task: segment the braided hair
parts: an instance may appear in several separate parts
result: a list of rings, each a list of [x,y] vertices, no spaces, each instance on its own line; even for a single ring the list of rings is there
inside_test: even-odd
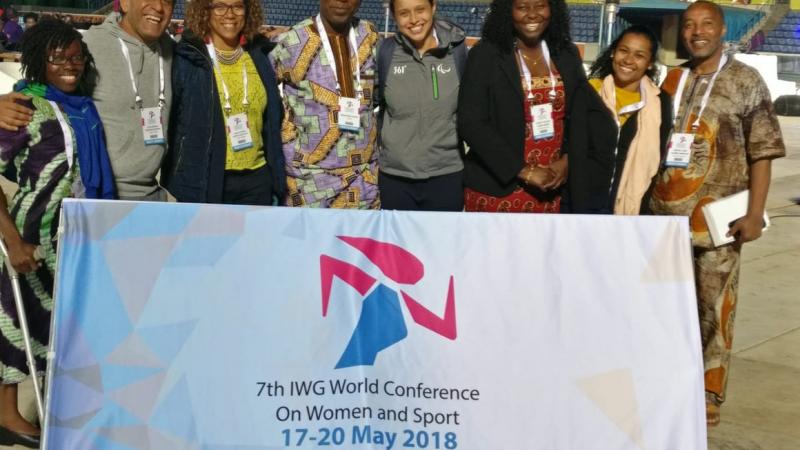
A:
[[[644,37],[650,42],[651,50],[651,58],[649,62],[651,66],[645,73],[654,83],[658,84],[658,67],[656,67],[657,57],[659,50],[659,40],[651,29],[642,25],[632,25],[623,31],[600,55],[591,66],[590,71],[589,78],[597,78],[602,79],[609,75],[613,74],[613,64],[612,57],[619,44],[626,35],[631,34],[639,35]]]
[[[89,72],[94,70],[94,61],[80,33],[71,25],[59,19],[46,17],[39,21],[36,26],[30,28],[25,31],[20,44],[22,73],[26,81],[47,84],[47,60],[51,51],[66,48],[76,41],[80,42],[82,52],[87,58],[78,88],[83,92]]]
[[[512,15],[513,0],[493,0],[491,4],[483,27],[482,38],[498,47],[504,52],[511,53],[514,48],[515,33]],[[551,15],[548,27],[544,33],[543,38],[547,43],[548,49],[552,55],[557,55],[562,51],[567,50],[572,44],[570,33],[570,17],[565,0],[548,0]]]

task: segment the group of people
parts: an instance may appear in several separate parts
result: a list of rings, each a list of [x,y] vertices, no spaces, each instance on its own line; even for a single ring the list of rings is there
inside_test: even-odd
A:
[[[389,4],[399,33],[382,41],[373,24],[355,18],[361,0],[320,0],[320,14],[299,23],[270,42],[257,32],[265,19],[258,0],[192,0],[186,12],[186,30],[177,45],[165,32],[172,16],[172,0],[120,0],[121,10],[81,36],[65,23],[46,19],[26,33],[22,43],[24,80],[0,102],[0,168],[21,186],[10,206],[0,197],[0,230],[8,246],[10,263],[20,272],[38,362],[44,366],[54,272],[57,209],[66,196],[164,202],[167,191],[182,202],[406,210],[688,215],[691,219],[706,370],[707,423],[716,425],[725,395],[741,243],[759,238],[772,160],[786,153],[767,89],[757,72],[724,54],[724,13],[714,2],[696,1],[682,13],[680,33],[691,60],[670,72],[660,88],[657,77],[658,38],[646,27],[630,26],[599,56],[586,77],[579,51],[570,38],[565,0],[493,0],[479,42],[468,52],[465,33],[457,24],[436,17],[436,0],[391,0]],[[37,445],[39,430],[18,413],[16,385],[26,377],[25,355],[6,270],[0,279],[0,444]],[[714,249],[700,211],[702,204],[750,188],[748,213],[730,227],[737,244]],[[44,260],[35,258],[36,246],[44,250]]]

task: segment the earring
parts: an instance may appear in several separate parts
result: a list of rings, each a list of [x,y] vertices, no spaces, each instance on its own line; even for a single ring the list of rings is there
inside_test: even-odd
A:
[[[246,45],[247,41],[247,40],[244,34],[240,35],[239,44],[242,46]]]

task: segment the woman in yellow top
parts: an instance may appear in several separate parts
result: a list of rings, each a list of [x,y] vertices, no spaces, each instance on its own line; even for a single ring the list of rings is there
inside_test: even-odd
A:
[[[273,204],[284,196],[286,180],[280,133],[282,107],[274,72],[267,56],[273,46],[257,32],[264,18],[258,0],[193,0],[188,6],[186,21],[188,29],[176,47],[172,71],[173,104],[169,130],[169,152],[162,171],[162,183],[180,202],[267,205]]]
[[[670,97],[658,89],[656,64],[659,45],[656,37],[648,27],[634,25],[623,31],[591,66],[589,83],[593,89],[585,93],[587,133],[572,144],[580,149],[582,158],[571,157],[571,193],[572,213],[610,213],[626,215],[639,215],[646,201],[666,147],[672,119]]]

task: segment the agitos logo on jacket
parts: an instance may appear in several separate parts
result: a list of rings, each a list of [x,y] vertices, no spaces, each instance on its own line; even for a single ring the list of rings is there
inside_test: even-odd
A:
[[[335,369],[374,364],[377,354],[407,337],[407,330],[398,293],[382,283],[372,289],[379,281],[355,265],[324,255],[320,255],[320,267],[322,290],[322,317],[327,316],[333,278],[338,277],[365,297],[363,301],[360,317],[350,340]],[[387,278],[401,285],[414,285],[424,277],[424,265],[417,257],[397,245],[366,238],[338,236],[340,240],[363,253]],[[400,294],[414,322],[450,340],[456,340],[457,334],[453,275],[450,278],[444,315],[440,318],[401,289]]]

